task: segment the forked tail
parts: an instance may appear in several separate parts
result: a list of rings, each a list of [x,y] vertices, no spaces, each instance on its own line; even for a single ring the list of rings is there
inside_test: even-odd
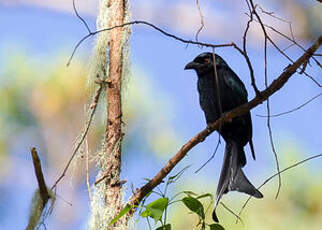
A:
[[[257,198],[261,198],[263,197],[262,193],[253,186],[242,171],[242,167],[246,164],[245,152],[244,154],[243,146],[238,145],[235,141],[227,141],[225,151],[224,159],[216,194],[216,200],[214,210],[212,216],[214,221],[219,222],[215,211],[218,204],[223,194],[224,194],[230,191],[237,191],[242,192]]]

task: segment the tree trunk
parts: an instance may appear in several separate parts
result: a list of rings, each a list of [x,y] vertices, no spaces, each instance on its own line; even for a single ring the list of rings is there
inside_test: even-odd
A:
[[[107,206],[111,205],[117,213],[122,209],[122,198],[120,181],[121,161],[121,148],[122,132],[121,128],[122,124],[122,110],[121,112],[122,104],[121,92],[122,76],[122,46],[123,28],[116,28],[118,29],[111,30],[109,34],[109,62],[108,77],[107,79],[108,83],[106,87],[107,109],[107,119],[105,140],[106,146],[106,169],[105,174],[108,175],[106,181],[106,191],[105,198]],[[125,9],[124,1],[116,0],[109,0],[108,3],[109,10],[108,27],[111,27],[123,24]]]
[[[123,208],[122,185],[120,181],[121,163],[121,144],[123,135],[122,130],[122,101],[121,92],[123,71],[124,73],[123,58],[124,50],[127,50],[127,45],[126,28],[121,27],[100,34],[96,42],[95,52],[92,67],[97,69],[94,71],[105,81],[107,114],[106,130],[102,152],[99,163],[100,171],[97,177],[97,184],[94,188],[94,195],[91,204],[92,211],[89,226],[91,230],[105,229],[128,229],[128,218],[122,218],[116,222],[113,226],[108,226],[111,221]],[[127,8],[127,1],[123,0],[100,0],[100,9],[97,22],[97,29],[107,28],[123,24],[126,18]],[[101,76],[102,72],[105,76]]]

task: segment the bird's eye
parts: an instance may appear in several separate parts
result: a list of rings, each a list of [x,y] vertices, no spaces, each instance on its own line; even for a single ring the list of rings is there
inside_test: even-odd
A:
[[[210,59],[209,58],[205,58],[204,61],[205,64],[210,64]]]

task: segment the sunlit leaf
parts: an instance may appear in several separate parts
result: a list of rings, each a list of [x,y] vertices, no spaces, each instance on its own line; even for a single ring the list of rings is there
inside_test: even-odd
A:
[[[160,220],[162,216],[164,211],[168,204],[168,198],[160,198],[152,202],[147,205],[145,210],[140,214],[140,216],[145,217],[150,217],[154,219],[155,221],[156,222]]]

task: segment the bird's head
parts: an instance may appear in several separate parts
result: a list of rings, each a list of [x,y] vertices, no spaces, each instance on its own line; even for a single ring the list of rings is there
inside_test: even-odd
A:
[[[199,77],[203,76],[205,74],[210,73],[214,71],[214,64],[213,57],[213,53],[207,52],[206,52],[199,55],[192,61],[187,64],[184,69],[186,70],[189,69],[194,69],[197,73]],[[228,65],[226,63],[219,55],[215,54],[216,68],[219,68],[224,65]]]

